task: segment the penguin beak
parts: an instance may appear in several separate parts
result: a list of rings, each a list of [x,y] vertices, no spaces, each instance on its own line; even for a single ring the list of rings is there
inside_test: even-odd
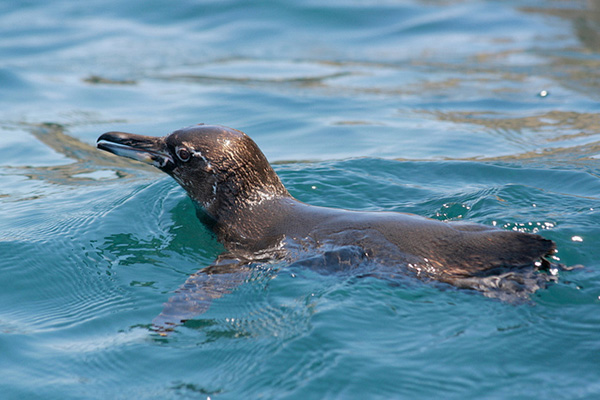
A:
[[[125,157],[153,165],[161,169],[165,169],[169,166],[174,166],[173,158],[169,152],[165,143],[164,138],[160,137],[145,136],[121,132],[108,132],[101,135],[96,142],[99,149],[107,151],[116,155]]]

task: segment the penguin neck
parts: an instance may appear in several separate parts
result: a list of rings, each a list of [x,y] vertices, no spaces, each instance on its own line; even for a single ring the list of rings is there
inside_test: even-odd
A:
[[[289,193],[271,166],[265,160],[261,163],[255,163],[241,164],[221,169],[215,176],[215,183],[213,187],[214,198],[207,202],[195,201],[204,212],[198,214],[205,216],[200,220],[215,233],[219,241],[228,247],[251,249],[269,247],[264,241],[271,242],[274,236],[281,235],[279,231],[290,211],[289,203],[298,203]],[[193,199],[193,194],[188,191]]]
[[[276,174],[267,163],[263,169],[247,168],[243,165],[236,168],[224,169],[215,174],[215,180],[212,199],[205,201],[199,199],[188,189],[188,193],[198,206],[200,219],[208,228],[214,231],[218,238],[223,244],[232,243],[251,243],[267,236],[271,230],[272,222],[280,218],[272,213],[280,213],[284,211],[279,203],[286,199],[293,199]]]
[[[285,195],[259,194],[243,201],[236,199],[232,203],[222,204],[212,226],[208,225],[217,236],[218,240],[231,249],[241,249],[251,251],[255,251],[277,246],[285,234],[281,230],[282,223],[286,218],[290,218],[290,204],[300,203],[285,191]]]

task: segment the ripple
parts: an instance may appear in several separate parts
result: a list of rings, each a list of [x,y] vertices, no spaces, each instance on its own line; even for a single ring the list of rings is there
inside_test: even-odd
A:
[[[446,112],[438,111],[430,112],[424,111],[443,121],[450,121],[462,124],[471,124],[484,127],[487,131],[497,133],[505,136],[510,140],[523,145],[529,145],[534,144],[539,147],[541,141],[547,149],[558,147],[555,142],[563,147],[572,143],[581,144],[581,142],[593,140],[600,132],[600,116],[594,113],[583,113],[571,111],[552,110],[535,115],[521,116],[516,116],[509,114],[504,114],[494,111],[473,111],[469,112],[459,111],[450,111]]]
[[[2,263],[4,272],[14,265],[26,264],[27,268],[17,271],[13,269],[11,273],[23,286],[21,292],[26,300],[11,309],[0,310],[5,319],[28,331],[76,330],[84,326],[93,326],[117,313],[127,312],[136,307],[133,299],[137,294],[128,290],[130,282],[122,282],[119,277],[121,266],[114,263],[102,248],[104,241],[100,235],[104,228],[117,232],[123,229],[122,216],[131,207],[139,209],[135,199],[147,190],[154,191],[158,185],[170,191],[172,185],[164,185],[164,180],[147,187],[143,186],[120,193],[118,198],[112,199],[105,194],[112,191],[111,187],[93,187],[88,190],[76,189],[47,195],[51,201],[43,208],[24,207],[25,203],[11,203],[12,217],[20,223],[12,224],[10,219],[4,219],[0,244],[8,245],[11,249]],[[161,219],[164,196],[153,197],[150,201],[144,203],[150,206],[149,219],[140,218],[143,223],[132,229],[146,229],[151,232],[158,232],[156,221]],[[165,239],[163,247],[169,244],[168,224],[162,234]],[[154,245],[150,251],[156,254]]]
[[[232,82],[252,84],[261,83],[287,83],[310,84],[318,83],[328,79],[344,76],[349,73],[334,64],[319,62],[276,60],[230,59],[207,64],[189,65],[183,67],[170,69],[169,75],[158,75],[157,78],[169,80],[180,80],[202,82]]]
[[[104,333],[95,335],[87,335],[84,337],[72,338],[56,337],[49,340],[45,343],[38,345],[41,347],[46,347],[54,351],[78,354],[102,352],[106,351],[110,352],[114,351],[114,348],[127,346],[142,343],[148,339],[147,331],[140,329],[135,329],[125,332],[116,332],[108,336]]]
[[[57,256],[59,246],[52,248],[45,246],[34,246],[27,251],[19,254],[21,261],[28,263],[28,268],[19,274],[12,272],[12,276],[20,279],[22,300],[15,306],[3,309],[0,314],[20,328],[30,332],[45,332],[75,328],[81,325],[88,325],[111,314],[116,310],[132,307],[131,300],[124,296],[121,289],[115,286],[113,280],[106,276],[99,275],[92,264],[82,257],[73,257],[66,259]],[[86,274],[83,265],[89,269]],[[55,252],[49,256],[47,251]]]

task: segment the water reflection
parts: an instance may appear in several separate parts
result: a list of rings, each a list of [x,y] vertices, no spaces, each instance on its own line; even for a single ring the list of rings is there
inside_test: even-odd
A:
[[[575,35],[580,41],[585,49],[595,52],[600,52],[600,0],[588,0],[584,2],[588,7],[577,7],[583,2],[571,2],[576,6],[571,9],[569,2],[563,2],[559,3],[560,7],[521,7],[521,11],[543,14],[560,17],[571,21],[573,25]]]
[[[596,113],[582,113],[571,111],[562,111],[554,110],[533,115],[519,116],[503,114],[493,111],[486,112],[474,111],[424,111],[424,113],[435,116],[441,121],[449,121],[456,124],[464,124],[480,126],[484,131],[496,135],[504,136],[509,141],[522,144],[526,149],[532,142],[536,142],[537,150],[498,157],[479,157],[480,160],[508,159],[530,159],[535,158],[549,160],[556,160],[558,155],[564,160],[581,161],[585,159],[595,159],[599,156],[600,141],[595,140],[600,133],[600,116]]]
[[[574,37],[578,39],[580,46],[570,46],[562,49],[558,48],[548,51],[544,51],[549,60],[547,69],[551,76],[559,84],[597,98],[600,91],[600,60],[596,55],[600,50],[600,0],[586,0],[587,7],[578,7],[582,2],[560,2],[558,7],[523,7],[519,9],[524,12],[547,15],[560,18],[569,21],[573,26]]]
[[[20,166],[4,167],[10,170],[12,174],[25,176],[32,179],[63,185],[69,185],[94,184],[97,180],[128,178],[139,175],[140,171],[156,172],[142,164],[131,163],[115,157],[111,157],[99,151],[95,147],[81,141],[65,133],[65,129],[62,125],[53,123],[44,123],[28,125],[28,131],[40,142],[55,152],[64,156],[68,159],[67,163],[62,165],[42,166]]]

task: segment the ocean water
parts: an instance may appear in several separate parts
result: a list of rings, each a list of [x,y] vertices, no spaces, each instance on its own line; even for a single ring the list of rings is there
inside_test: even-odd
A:
[[[0,386],[2,399],[432,399],[600,399],[600,0],[485,1],[481,0],[333,1],[51,1],[0,2]],[[197,220],[192,203],[173,180],[153,169],[95,150],[95,139],[111,129],[159,136],[198,122],[222,124],[246,131],[259,144],[294,197],[311,204],[361,210],[405,211],[442,220],[465,220],[541,234],[557,243],[561,263],[579,268],[560,272],[559,282],[532,295],[529,303],[509,304],[467,291],[419,282],[397,285],[377,279],[322,273],[279,265],[257,269],[250,280],[165,338],[151,332],[151,321],[187,276],[212,263],[224,249]]]

